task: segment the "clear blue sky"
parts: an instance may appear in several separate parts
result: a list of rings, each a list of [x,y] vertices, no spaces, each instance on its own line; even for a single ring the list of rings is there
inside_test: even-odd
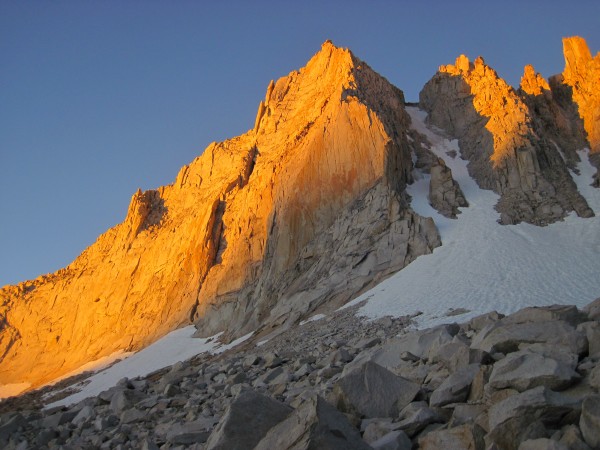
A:
[[[511,84],[518,84],[524,65],[530,63],[546,77],[563,70],[561,37],[578,34],[586,38],[593,54],[600,50],[600,1],[475,1],[471,2],[425,1],[174,1],[0,1],[0,286],[21,281],[65,267],[103,232],[123,220],[132,194],[139,188],[149,189],[173,182],[180,167],[192,160],[210,143],[239,135],[252,127],[259,100],[263,98],[268,82],[303,66],[326,38],[354,53],[404,91],[408,101],[417,101],[419,90],[441,64],[452,63],[461,52],[472,58],[480,55]]]

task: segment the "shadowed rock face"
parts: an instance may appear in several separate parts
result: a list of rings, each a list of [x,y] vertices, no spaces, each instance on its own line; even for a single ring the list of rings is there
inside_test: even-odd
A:
[[[200,157],[182,169],[172,185],[134,195],[125,221],[106,232],[67,268],[35,280],[1,289],[0,384],[30,382],[34,387],[120,349],[136,350],[190,320],[197,320],[200,335],[226,330],[231,336],[244,334],[270,322],[294,321],[323,304],[338,305],[441,243],[433,220],[420,217],[409,208],[404,192],[412,171],[411,149],[407,136],[410,120],[403,108],[403,94],[350,53],[327,42],[305,67],[270,84],[264,101],[259,106],[254,129],[228,141],[210,144]]]
[[[572,89],[561,82],[560,76],[551,77],[549,83],[530,65],[525,67],[518,93],[531,112],[533,125],[538,136],[544,136],[552,145],[556,144],[560,153],[568,167],[573,170],[579,161],[579,155],[575,152],[588,146],[582,120],[579,116],[577,108],[572,99]]]
[[[578,191],[567,169],[567,165],[573,167],[578,158],[575,151],[585,146],[580,119],[573,114],[574,108],[568,108],[568,94],[557,89],[564,106],[554,100],[548,84],[529,66],[525,70],[521,91],[515,91],[478,57],[473,64],[463,54],[454,65],[442,66],[438,72],[425,86],[420,95],[420,104],[429,114],[428,121],[459,139],[463,157],[469,160],[469,171],[482,188],[494,190],[502,196],[496,207],[501,214],[501,222],[507,224],[523,221],[542,225],[562,219],[571,210],[584,218],[594,214]]]

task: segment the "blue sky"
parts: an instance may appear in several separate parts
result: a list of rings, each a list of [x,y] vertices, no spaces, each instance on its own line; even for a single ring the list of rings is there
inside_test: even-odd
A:
[[[451,2],[417,1],[272,1],[173,2],[143,1],[0,1],[0,253],[0,286],[14,283],[65,267],[103,232],[123,220],[132,194],[139,188],[150,189],[172,182],[181,166],[190,162],[210,143],[239,135],[253,126],[256,110],[270,80],[276,79],[304,65],[326,39],[353,52],[406,93],[407,100],[416,101],[421,88],[441,64],[451,63],[463,52],[473,59],[479,55],[512,85],[518,84],[524,65],[530,63],[546,77],[563,71],[562,36],[583,35],[594,54],[600,50],[600,2],[594,1],[503,1]]]

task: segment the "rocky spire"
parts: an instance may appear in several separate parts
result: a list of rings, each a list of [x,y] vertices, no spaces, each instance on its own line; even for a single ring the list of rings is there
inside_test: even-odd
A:
[[[526,94],[535,96],[542,95],[546,92],[551,91],[548,83],[540,74],[536,72],[532,65],[526,65],[524,69],[524,74],[521,79],[520,89]]]
[[[551,142],[536,134],[536,114],[513,88],[502,79],[479,57],[472,63],[462,54],[454,65],[442,66],[438,72],[425,86],[420,95],[420,104],[429,114],[429,121],[459,139],[462,154],[469,160],[469,171],[481,187],[494,190],[502,196],[497,206],[502,223],[509,224],[524,221],[540,225],[546,224],[562,218],[570,211],[574,210],[584,218],[594,214],[579,193],[566,168],[559,150]],[[543,91],[548,85],[530,68],[526,68],[524,79],[527,88],[533,92]]]

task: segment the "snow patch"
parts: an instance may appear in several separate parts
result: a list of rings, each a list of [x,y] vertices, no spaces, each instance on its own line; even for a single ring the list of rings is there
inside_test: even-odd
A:
[[[207,338],[193,338],[192,336],[196,331],[195,326],[188,326],[172,332],[140,351],[129,356],[104,370],[98,372],[72,387],[81,390],[69,396],[46,406],[48,408],[76,403],[86,398],[97,395],[101,392],[116,385],[119,380],[125,377],[130,378],[147,375],[153,372],[174,364],[180,361],[184,361],[202,353],[209,353],[216,354],[221,353],[238,345],[251,337],[253,333],[248,334],[226,345],[218,342],[218,337],[223,333]],[[80,369],[72,374],[81,373],[85,370]]]
[[[322,314],[317,314],[313,316],[304,321],[302,321],[300,322],[300,326],[304,325],[311,322],[319,320],[326,317],[326,315]]]
[[[401,316],[423,312],[416,320],[419,329],[451,321],[447,316],[448,309],[464,308],[470,311],[459,317],[460,321],[466,321],[475,316],[494,310],[504,313],[510,313],[527,306],[559,304],[574,304],[581,307],[600,296],[600,216],[600,190],[590,186],[594,169],[583,151],[579,167],[580,175],[572,174],[575,182],[597,216],[593,218],[583,219],[571,214],[562,221],[545,227],[524,224],[505,226],[497,223],[499,216],[494,208],[499,196],[491,191],[480,189],[468,173],[465,159],[448,157],[446,151],[455,150],[460,157],[457,141],[449,140],[427,128],[425,121],[426,113],[413,107],[407,107],[414,129],[427,136],[432,145],[431,150],[450,167],[469,204],[456,219],[447,219],[436,212],[428,203],[429,176],[424,176],[408,188],[414,210],[421,215],[435,218],[442,240],[442,246],[435,249],[432,254],[421,256],[402,270],[352,301],[347,307],[368,300],[357,313],[374,319],[388,315]]]
[[[576,184],[578,189],[596,215],[600,215],[600,189],[592,187],[593,177],[596,172],[596,168],[589,162],[589,149],[584,149],[577,152],[581,160],[577,167],[579,174],[571,172],[572,177]]]

